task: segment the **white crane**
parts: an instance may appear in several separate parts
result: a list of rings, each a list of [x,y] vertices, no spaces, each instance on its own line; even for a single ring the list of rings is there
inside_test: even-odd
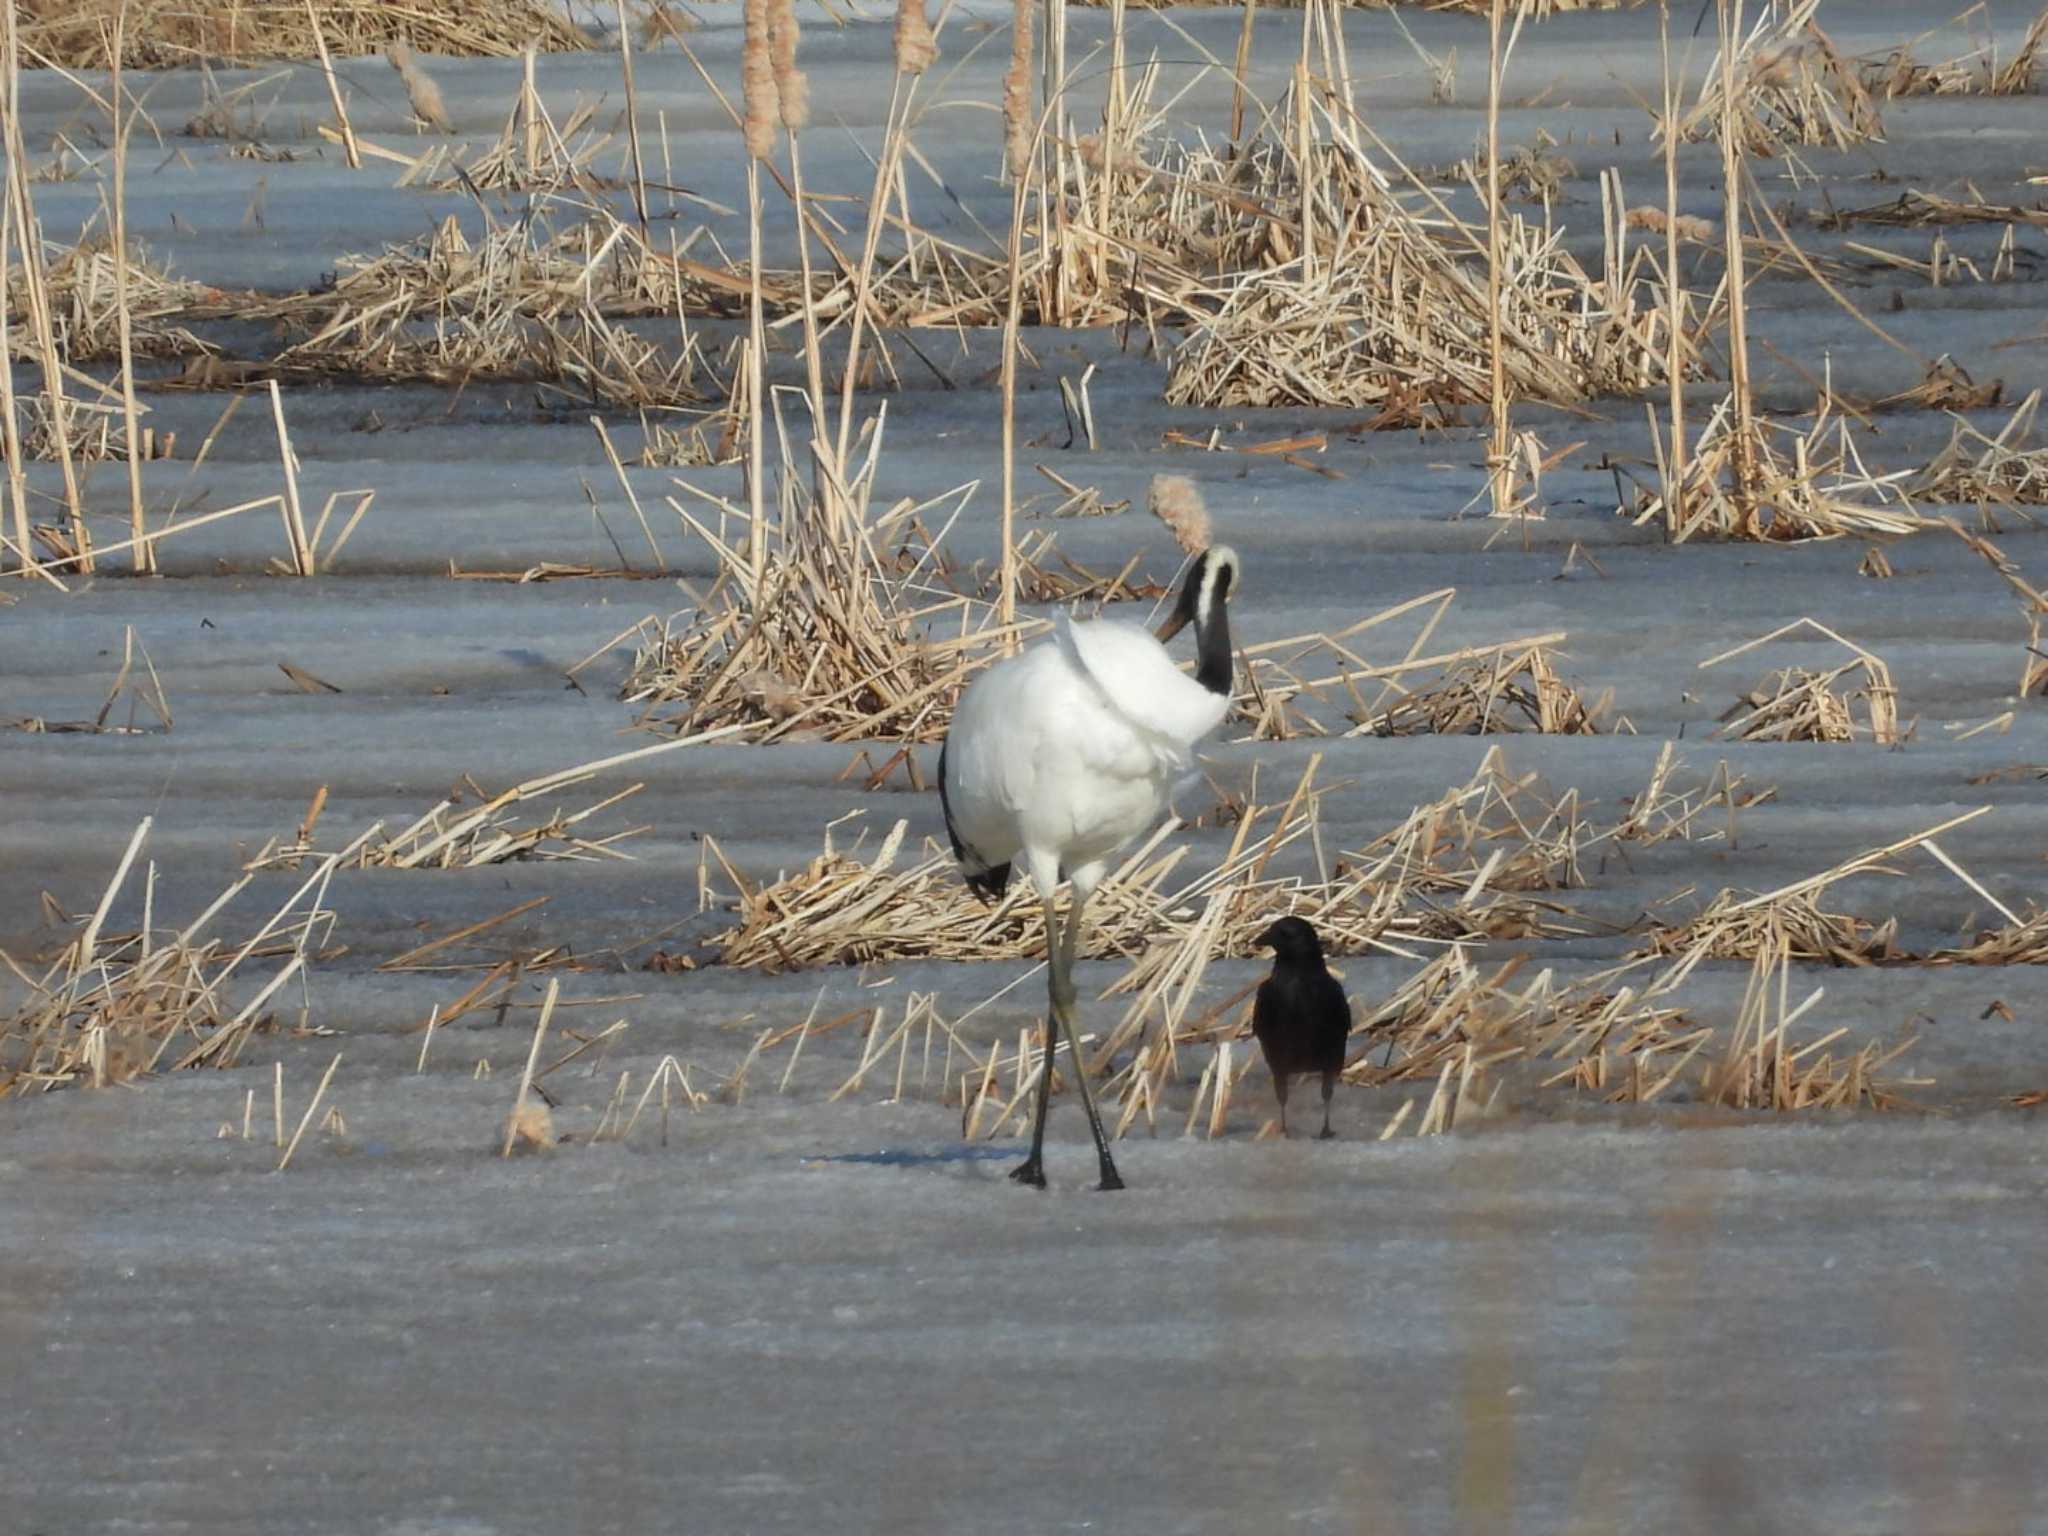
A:
[[[1100,1160],[1102,1190],[1123,1188],[1089,1087],[1073,1018],[1073,970],[1085,904],[1118,853],[1157,824],[1177,784],[1191,767],[1191,748],[1221,722],[1229,707],[1233,669],[1226,603],[1240,575],[1236,552],[1221,544],[1206,549],[1191,566],[1174,610],[1155,635],[1136,625],[1104,619],[1075,623],[1063,612],[1054,638],[990,668],[973,681],[958,702],[939,758],[939,788],[951,845],[970,888],[985,901],[999,897],[1020,859],[1042,900],[1047,936],[1050,1003],[1031,1152],[1010,1177],[1043,1189],[1042,1155],[1056,1040],[1063,1031]],[[1192,680],[1175,666],[1163,643],[1190,623],[1196,631],[1197,669]],[[1064,932],[1056,926],[1055,895],[1063,872],[1073,889]]]

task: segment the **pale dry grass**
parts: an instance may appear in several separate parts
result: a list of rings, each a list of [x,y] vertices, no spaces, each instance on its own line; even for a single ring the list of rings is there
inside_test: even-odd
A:
[[[247,874],[230,885],[183,928],[160,928],[155,917],[156,864],[143,861],[140,926],[128,933],[109,932],[106,921],[135,868],[152,821],[141,821],[90,919],[44,970],[33,974],[2,952],[0,959],[28,993],[11,1017],[0,1021],[0,1097],[78,1085],[107,1086],[156,1072],[205,1065],[232,1066],[255,1032],[273,1027],[280,994],[330,943],[335,914],[323,904],[331,876],[356,847],[323,857],[292,893],[239,942],[219,933],[220,919],[252,881]],[[238,1009],[229,1000],[228,983],[245,988],[266,967],[269,974]]]

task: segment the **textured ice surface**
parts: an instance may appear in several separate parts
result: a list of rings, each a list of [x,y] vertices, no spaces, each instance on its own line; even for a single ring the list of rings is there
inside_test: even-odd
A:
[[[1512,1524],[1518,1529],[2043,1530],[2042,1136],[2006,1099],[2048,1083],[2042,970],[1803,970],[1827,994],[1804,1022],[1859,1042],[1913,1034],[1931,1117],[1766,1123],[1685,1102],[1624,1115],[1513,1081],[1483,1135],[1373,1142],[1405,1093],[1344,1093],[1338,1145],[1255,1143],[1267,1089],[1255,1070],[1217,1142],[1178,1139],[1199,1057],[1159,1130],[1120,1151],[1131,1193],[1096,1199],[1075,1106],[1056,1105],[1049,1196],[1013,1189],[915,1050],[834,1103],[861,1050],[850,1027],[756,1066],[742,1103],[646,1112],[628,1145],[584,1146],[621,1068],[640,1086],[665,1054],[716,1091],[763,1031],[933,990],[945,1012],[974,1040],[1012,1039],[1037,1016],[1031,965],[927,963],[789,975],[638,970],[651,947],[691,948],[703,835],[755,878],[809,859],[835,816],[939,834],[936,799],[840,783],[847,747],[671,752],[563,798],[646,781],[597,831],[648,823],[630,861],[342,875],[329,892],[345,954],[313,968],[303,1034],[261,1037],[237,1070],[0,1105],[0,1524],[10,1530],[467,1535],[577,1531],[1414,1531]],[[1545,480],[1551,517],[1514,534],[1457,514],[1484,486],[1474,434],[1343,436],[1352,413],[1172,410],[1141,338],[1033,332],[1019,406],[1021,484],[1036,463],[1139,505],[1155,470],[1194,473],[1247,572],[1233,618],[1244,644],[1341,624],[1397,599],[1455,585],[1443,645],[1565,630],[1566,676],[1613,701],[1639,736],[1506,739],[1508,761],[1611,820],[1674,735],[1695,775],[1720,762],[1777,793],[1720,842],[1660,845],[1588,870],[1586,937],[1483,951],[1578,975],[1620,956],[1641,913],[1686,914],[1724,885],[1767,889],[1980,804],[1996,808],[1943,846],[2012,907],[2048,893],[2048,785],[1986,772],[2048,759],[2041,706],[2014,699],[2026,630],[1993,572],[1946,535],[1893,546],[1890,582],[1858,576],[1859,546],[1670,549],[1618,518],[1604,459],[1649,458],[1640,408],[1524,416],[1568,455]],[[159,924],[193,915],[328,785],[327,834],[417,816],[467,774],[492,789],[643,743],[615,695],[622,655],[564,674],[642,617],[681,609],[711,561],[664,504],[669,471],[631,471],[670,572],[661,580],[512,586],[447,580],[464,570],[652,559],[581,410],[482,383],[462,393],[338,385],[289,397],[307,499],[373,486],[378,498],[329,577],[299,585],[261,574],[283,545],[275,513],[247,514],[164,544],[164,582],[105,574],[67,595],[11,584],[0,617],[0,718],[91,719],[132,625],[164,678],[172,732],[0,737],[0,949],[25,957],[58,942],[39,897],[89,911],[137,819],[153,814]],[[180,272],[217,284],[289,289],[476,204],[319,159],[265,166],[173,133],[201,100],[196,77],[170,75],[149,96],[165,159],[137,150],[130,225]],[[1526,35],[1509,84],[1508,143],[1548,129],[1579,168],[1557,213],[1585,261],[1597,259],[1601,168],[1649,201],[1662,177],[1635,94],[1657,89],[1653,15],[1561,19]],[[630,1021],[605,1054],[549,1078],[569,1147],[507,1163],[492,1158],[540,990],[441,1030],[420,1076],[416,1027],[478,973],[379,973],[380,960],[538,896],[548,903],[461,952],[475,962],[566,943],[600,967],[566,973],[557,1033]],[[1972,175],[1988,198],[2021,200],[2047,119],[2031,98],[1892,103],[1887,143],[1806,156],[1819,185],[1758,166],[1772,201],[1853,206]],[[1704,738],[1763,670],[1828,654],[1800,639],[1702,674],[1698,661],[1806,613],[1883,655],[1915,733],[1904,748],[1726,745]],[[981,481],[950,542],[965,561],[995,554],[999,431],[991,339],[934,333],[889,404],[881,493],[922,497]],[[1424,738],[1208,748],[1218,784],[1273,792],[1321,750],[1331,846],[1355,847],[1474,771],[1489,741]],[[963,239],[1007,216],[994,102],[1007,41],[979,4],[949,23],[920,142],[951,191],[911,178],[919,215]],[[1861,273],[1851,290],[1907,348],[2034,388],[2043,319],[2040,231],[2022,229],[2020,282],[1935,288]],[[1467,19],[1408,11],[1418,40],[1459,60],[1458,105],[1440,105],[1385,13],[1345,17],[1360,98],[1375,128],[1419,166],[1469,154],[1482,125],[1484,30]],[[1818,372],[1865,396],[1915,383],[1920,367],[1799,286],[1765,276],[1751,313],[1765,400],[1803,410]],[[817,20],[804,41],[819,126],[805,141],[812,187],[865,190],[882,107],[887,25]],[[731,209],[744,205],[735,135],[672,48],[639,61],[643,129],[667,122],[673,181]],[[278,490],[275,439],[258,400],[224,430],[207,465],[149,464],[151,513],[202,511]],[[1991,917],[1983,899],[1917,854],[1834,895],[1923,949]],[[1134,57],[1157,50],[1180,117],[1218,130],[1229,88],[1196,61],[1235,49],[1235,12],[1131,12]],[[1133,512],[1058,526],[1075,558],[1166,578],[1177,558],[1160,528]],[[315,1133],[275,1178],[268,1085],[282,1061],[290,1123],[335,1051],[343,1134]],[[482,143],[509,109],[517,65],[434,61],[464,141]],[[1270,459],[1161,449],[1169,427],[1241,441],[1329,426],[1331,480]],[[1918,3],[1830,7],[1837,44],[1872,52],[1946,23],[1951,8]],[[346,64],[359,130],[410,148],[395,80],[377,60]],[[1945,417],[1886,412],[1863,447],[1879,469],[1920,462],[1948,436]],[[310,152],[325,90],[304,68],[271,84],[273,139]],[[619,93],[611,56],[543,59],[550,104]],[[75,88],[34,73],[24,82],[31,147],[82,120]],[[1100,452],[1068,451],[1056,383],[1091,363]],[[1299,17],[1262,12],[1255,85],[1272,95],[1293,59]],[[1705,965],[1683,1001],[1710,1023],[1733,1018],[1747,968]],[[691,43],[729,90],[737,80],[737,13],[714,8]],[[1924,259],[1926,231],[1798,229],[1817,253],[1856,241]],[[224,399],[151,392],[157,423],[197,442]],[[35,189],[53,236],[99,206],[91,177]],[[1353,997],[1384,996],[1412,967],[1382,956],[1344,962]],[[123,477],[108,465],[89,484],[107,539],[126,521]],[[1690,147],[1687,209],[1718,212],[1714,151]],[[1080,968],[1089,1022],[1109,1016],[1118,962]],[[2048,545],[2019,527],[2002,542],[2038,581]],[[1209,970],[1204,1007],[1258,974],[1228,960]],[[255,1142],[214,1139],[256,1092]],[[277,873],[241,898],[252,914],[297,881]],[[1984,263],[1997,234],[1964,227],[1952,245]],[[1991,8],[2008,51],[2033,7]],[[1952,27],[1917,47],[1930,60],[1971,45]],[[734,247],[735,220],[679,202]],[[1075,11],[1071,58],[1106,25]],[[736,495],[736,471],[705,470],[692,484]],[[301,693],[280,661],[344,690]],[[2011,729],[1956,738],[2011,709]]]

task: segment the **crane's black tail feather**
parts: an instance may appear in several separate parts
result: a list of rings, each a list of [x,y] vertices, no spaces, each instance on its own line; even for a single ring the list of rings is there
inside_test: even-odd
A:
[[[1011,876],[1011,863],[989,866],[972,850],[963,845],[954,825],[947,793],[946,744],[942,743],[938,766],[938,785],[946,828],[953,853],[961,868],[964,880],[971,892],[985,904],[992,905],[1002,897]]]

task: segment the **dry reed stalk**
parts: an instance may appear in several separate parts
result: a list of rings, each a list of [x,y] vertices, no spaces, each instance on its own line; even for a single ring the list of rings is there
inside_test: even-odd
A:
[[[747,355],[749,539],[750,569],[756,583],[765,578],[767,525],[764,478],[766,470],[766,422],[763,391],[766,363],[766,339],[761,292],[762,239],[759,163],[773,152],[775,115],[779,108],[770,53],[770,0],[744,0],[742,65],[744,108],[743,139],[747,155],[747,173],[750,267],[749,280],[749,351]]]
[[[384,49],[386,60],[398,75],[404,87],[412,113],[418,124],[445,134],[453,134],[455,130],[438,86],[403,42],[391,42]]]
[[[141,469],[142,449],[134,377],[134,351],[129,297],[126,228],[126,166],[133,109],[123,111],[124,96],[121,66],[121,34],[127,19],[127,6],[118,13],[111,51],[113,63],[109,84],[113,135],[113,181],[111,211],[121,385],[132,538],[140,540],[145,533]],[[137,542],[131,553],[132,569],[139,575],[155,570],[153,546]]]
[[[633,69],[631,35],[626,23],[624,0],[617,0],[616,14],[623,84],[626,97],[626,116],[633,177],[634,207],[643,241],[648,239],[648,209],[644,164],[638,120],[636,84]]]
[[[43,258],[43,244],[28,184],[27,153],[21,123],[18,7],[8,5],[4,24],[7,175],[6,194],[12,204],[12,219],[17,247],[23,256],[19,283],[42,370],[50,416],[59,436],[56,456],[62,471],[71,548],[79,570],[89,574],[94,568],[92,545],[84,520],[82,493],[69,443],[69,418],[51,310],[51,295]],[[11,367],[11,358],[0,362]]]
[[[2022,614],[2028,624],[2028,636],[2021,662],[2020,694],[2024,698],[2048,693],[2048,654],[2042,647],[2044,622],[2048,622],[2048,596],[2023,578],[2020,567],[1987,538],[1966,531],[1951,518],[1943,518],[1944,525],[1997,571],[2020,602]]]
[[[1852,659],[1822,673],[1792,666],[1773,672],[1726,711],[1716,735],[1725,739],[1742,740],[1850,742],[1860,737],[1882,745],[1897,745],[1901,739],[1896,692],[1888,666],[1880,658],[1810,617],[1803,617],[1700,663],[1700,669],[1712,667],[1793,634],[1810,630],[1850,651]],[[1860,681],[1861,687],[1850,693],[1837,685]],[[1855,705],[1860,700],[1865,709],[1862,721],[1856,719]]]
[[[533,1084],[535,1069],[548,1024],[559,998],[560,979],[551,978],[539,1013],[512,1110],[508,1116],[500,1154],[501,1158],[510,1157],[522,1133],[522,1117]]]
[[[13,232],[13,197],[0,194],[0,453],[4,453],[14,530],[13,544],[20,574],[27,576],[41,569],[34,555],[28,515],[28,489],[12,363],[13,353],[10,317],[13,305],[11,282],[13,267],[9,254]]]
[[[800,30],[792,0],[769,0],[770,53],[780,120],[788,136],[791,178],[790,194],[795,216],[803,299],[801,314],[805,343],[805,360],[809,389],[808,402],[811,425],[806,437],[816,454],[823,450],[828,430],[824,415],[824,391],[809,237],[810,222],[803,178],[799,136],[809,120],[808,77],[796,64]],[[830,476],[819,470],[819,494],[822,499],[830,494]],[[843,471],[843,463],[833,467]]]
[[[1995,68],[1990,75],[1988,90],[1992,95],[2024,95],[2033,93],[2044,44],[2048,44],[2048,7],[2044,7],[2031,24],[2014,56],[2003,65]]]
[[[1666,134],[1663,147],[1665,186],[1664,232],[1666,236],[1665,283],[1669,351],[1666,359],[1669,446],[1663,483],[1664,530],[1667,541],[1673,540],[1685,520],[1684,485],[1691,470],[1687,452],[1683,386],[1684,374],[1680,344],[1683,322],[1678,276],[1678,244],[1681,231],[1677,197],[1677,135]],[[1670,67],[1669,0],[1658,0],[1662,102],[1665,122],[1677,121],[1678,84]],[[1711,232],[1702,232],[1705,239],[1712,239]]]
[[[331,1060],[316,1087],[315,1091],[288,1144],[284,1149],[274,1171],[281,1173],[288,1167],[325,1096],[327,1090],[342,1059],[342,1053],[338,1052]]]
[[[314,0],[304,0],[314,45],[342,139],[346,166],[354,171],[362,166],[361,155],[319,19]]]
[[[476,868],[518,860],[577,861],[632,858],[616,845],[651,829],[643,824],[601,837],[589,837],[579,830],[585,822],[638,793],[645,784],[635,783],[572,813],[556,806],[540,823],[523,827],[511,808],[588,782],[595,774],[575,772],[545,777],[483,799],[482,806],[464,811],[457,796],[447,797],[391,836],[357,839],[347,860],[349,868],[436,869]],[[272,839],[243,863],[245,870],[292,868],[312,852],[309,827],[302,826],[296,835],[281,841]]]
[[[314,562],[304,523],[298,487],[296,455],[292,449],[283,411],[281,395],[276,379],[271,379],[268,384],[285,489],[281,504],[293,575],[304,577],[314,575]]]

